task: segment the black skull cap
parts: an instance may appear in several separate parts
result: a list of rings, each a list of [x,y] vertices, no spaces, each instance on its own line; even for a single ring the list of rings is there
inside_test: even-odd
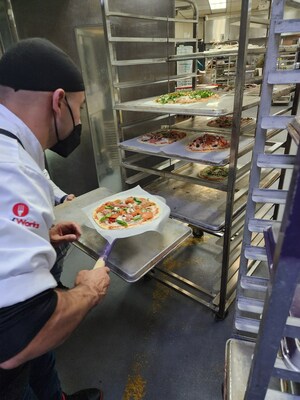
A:
[[[61,88],[67,92],[77,92],[84,91],[84,82],[80,71],[76,65],[68,55],[62,50],[46,39],[42,38],[28,38],[20,41],[9,47],[0,60],[0,85],[10,87],[16,90],[41,91],[45,91],[49,92]]]

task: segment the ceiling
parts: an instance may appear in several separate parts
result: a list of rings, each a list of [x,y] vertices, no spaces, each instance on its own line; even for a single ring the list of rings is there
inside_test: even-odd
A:
[[[241,11],[241,6],[242,0],[227,0],[226,10],[217,10],[211,11],[208,0],[193,0],[196,4],[198,8],[199,14],[200,16],[216,14],[225,14],[223,13],[229,14]],[[260,11],[261,10],[265,10],[269,8],[269,0],[252,0],[252,10]],[[177,1],[176,4],[183,7],[187,4],[182,1]],[[186,14],[183,9],[180,13],[182,12],[186,18]]]

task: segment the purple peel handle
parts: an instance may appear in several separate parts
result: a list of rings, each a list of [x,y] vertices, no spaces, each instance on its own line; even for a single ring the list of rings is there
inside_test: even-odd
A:
[[[102,253],[99,258],[101,258],[106,262],[112,250],[112,249],[114,242],[113,240],[110,244],[109,241],[105,246],[105,247]]]

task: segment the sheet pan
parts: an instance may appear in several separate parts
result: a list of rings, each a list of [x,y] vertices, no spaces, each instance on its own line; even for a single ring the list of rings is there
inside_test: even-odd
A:
[[[159,194],[164,197],[171,209],[171,216],[205,230],[212,232],[219,232],[224,228],[225,222],[226,199],[227,193],[220,190],[189,183],[173,179],[160,178],[146,187],[146,190],[153,194]],[[177,173],[181,173],[190,176],[197,177],[199,173],[205,166],[191,163],[175,171]],[[262,173],[264,177],[261,183],[263,187],[272,182],[278,177],[278,172],[269,173],[265,169]],[[245,206],[247,198],[247,191],[241,198],[235,202],[234,207],[233,216],[237,215]],[[237,183],[237,190],[247,187],[249,177],[248,174]]]
[[[225,115],[233,112],[234,104],[234,94],[221,94],[219,98],[214,98],[205,102],[186,104],[160,104],[155,101],[157,97],[142,99],[121,103],[117,103],[114,108],[118,110],[131,111],[138,111],[166,113],[186,115],[191,115],[216,116]],[[248,107],[259,103],[260,98],[255,96],[247,96],[246,94],[243,98],[243,107]]]
[[[230,148],[219,151],[203,152],[191,152],[184,147],[195,138],[205,132],[199,132],[197,133],[187,132],[187,136],[181,140],[172,144],[159,147],[139,142],[136,138],[125,141],[120,144],[120,147],[129,151],[141,152],[147,154],[154,154],[166,157],[170,157],[212,165],[217,165],[222,166],[228,163],[230,152]],[[240,136],[239,151],[241,151],[255,141],[254,138],[246,136]],[[227,139],[230,140],[230,135]]]

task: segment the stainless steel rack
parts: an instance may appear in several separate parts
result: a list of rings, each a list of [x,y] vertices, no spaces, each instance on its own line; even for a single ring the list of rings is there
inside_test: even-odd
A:
[[[168,189],[172,182],[188,186],[197,193],[207,190],[207,197],[215,192],[220,194],[222,206],[220,210],[215,206],[220,215],[213,224],[205,219],[201,213],[205,206],[200,196],[196,196],[194,204],[200,217],[196,218],[186,211],[189,207],[189,198],[181,196],[173,191],[174,199],[178,201],[180,212],[173,207],[172,216],[193,226],[195,234],[202,230],[222,237],[221,252],[217,259],[219,267],[218,287],[207,301],[200,287],[189,281],[186,288],[187,281],[168,271],[168,279],[164,278],[165,271],[160,270],[161,274],[153,273],[154,277],[169,286],[211,308],[219,318],[224,318],[227,310],[234,297],[242,227],[242,218],[247,191],[247,173],[250,167],[249,163],[238,165],[238,160],[253,148],[253,127],[247,131],[246,145],[242,147],[243,141],[243,129],[240,123],[242,112],[258,105],[260,101],[260,97],[244,95],[245,72],[248,38],[249,12],[248,1],[242,2],[240,38],[240,45],[237,54],[237,69],[236,86],[234,95],[219,93],[219,99],[203,103],[187,105],[161,105],[154,101],[159,94],[174,91],[176,82],[182,78],[192,78],[192,87],[196,89],[196,58],[209,55],[197,52],[197,38],[198,14],[196,6],[190,0],[185,2],[190,6],[192,17],[188,19],[178,20],[175,16],[174,2],[164,2],[168,9],[155,16],[153,10],[148,10],[150,15],[141,15],[138,9],[133,12],[124,12],[126,5],[110,10],[110,0],[102,0],[103,13],[109,51],[115,112],[119,133],[124,182],[131,186],[139,184],[151,192],[168,197],[171,204],[172,196],[162,189]],[[178,153],[169,154],[167,148],[157,150],[141,148],[135,140],[137,136],[164,126],[183,129],[176,116],[181,115],[190,117],[188,124],[193,125],[197,118],[211,116],[233,114],[233,127],[225,133],[231,138],[231,146],[224,156],[220,165],[229,165],[229,175],[227,181],[220,183],[210,183],[198,177],[194,170],[200,162],[204,164],[214,164],[213,160],[206,159],[202,160],[183,156]],[[175,37],[175,22],[190,24],[193,38],[183,40]],[[274,141],[275,135],[284,127],[268,132],[268,147],[271,154],[283,147],[285,143]],[[193,60],[192,72],[176,75],[176,63],[183,60]],[[193,46],[193,52],[185,55],[175,55],[176,44],[184,42]],[[265,186],[266,188],[280,177],[275,171],[269,171],[266,177]],[[140,46],[141,53],[131,50],[143,43],[151,57],[147,57]],[[187,129],[187,135],[193,133],[193,126]],[[262,214],[268,213],[273,206],[269,206]],[[170,275],[176,283],[169,282]],[[257,234],[258,243],[263,239]],[[141,25],[144,20],[147,24]],[[255,270],[255,261],[252,266]],[[164,38],[161,31],[165,32]]]
[[[300,150],[299,146],[300,128],[299,118],[295,117],[298,109],[300,78],[300,70],[280,71],[277,63],[281,34],[285,32],[300,33],[300,19],[284,19],[285,0],[272,0],[270,25],[261,95],[261,103],[259,107],[249,186],[249,194],[247,203],[237,293],[234,327],[234,338],[228,341],[226,351],[226,374],[225,399],[261,400],[266,399],[297,399],[299,395],[300,370],[293,365],[298,350],[295,341],[300,333],[299,315],[297,311],[300,297],[295,295],[300,276],[299,230],[300,214],[299,202],[300,198]],[[291,116],[271,116],[272,93],[274,86],[289,82],[296,85]],[[269,129],[283,128],[287,127],[288,134],[287,145],[282,154],[266,154],[266,139]],[[262,170],[266,168],[281,170],[281,177],[277,188],[265,189],[261,187]],[[271,219],[269,214],[262,218],[256,208],[269,203],[277,205]],[[254,261],[266,263],[259,274],[251,276],[249,269]],[[286,170],[292,171],[290,184],[284,179]],[[264,238],[258,246],[253,239],[262,234]],[[293,338],[285,341],[284,337]],[[239,361],[243,360],[243,367]]]

